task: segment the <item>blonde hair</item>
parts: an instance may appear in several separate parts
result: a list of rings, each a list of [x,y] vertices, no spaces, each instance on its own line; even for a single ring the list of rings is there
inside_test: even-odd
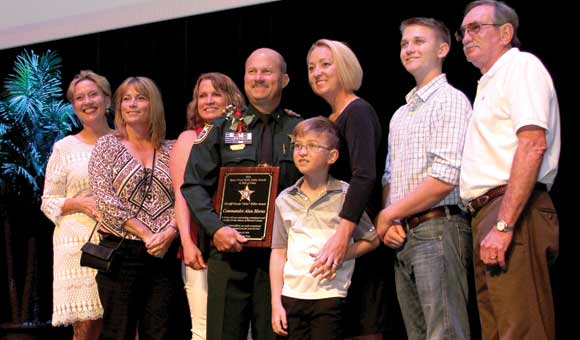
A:
[[[334,62],[337,67],[339,83],[346,89],[350,91],[355,91],[359,89],[362,84],[363,72],[362,68],[354,52],[343,42],[326,39],[320,39],[311,46],[307,56],[307,62],[313,50],[318,47],[327,47],[331,52]]]
[[[124,139],[128,138],[124,120],[121,111],[121,106],[123,97],[130,87],[141,95],[145,96],[149,101],[149,140],[155,148],[159,148],[165,137],[166,130],[165,115],[161,94],[155,83],[150,79],[146,77],[127,77],[114,93],[115,121],[115,135]]]
[[[104,77],[90,70],[81,70],[78,74],[74,76],[68,87],[66,95],[69,102],[73,103],[74,97],[74,89],[77,84],[83,80],[87,80],[91,81],[96,84],[98,88],[105,97],[111,97],[111,89],[108,80]]]

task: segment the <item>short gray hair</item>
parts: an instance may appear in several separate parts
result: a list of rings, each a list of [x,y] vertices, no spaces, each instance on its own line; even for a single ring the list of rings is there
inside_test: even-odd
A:
[[[502,1],[488,0],[479,0],[471,2],[467,5],[464,14],[464,16],[468,14],[473,8],[484,5],[494,6],[494,23],[501,25],[508,23],[512,25],[514,32],[512,39],[510,43],[512,47],[520,47],[521,43],[517,35],[518,30],[519,26],[519,19],[518,15],[514,9]]]

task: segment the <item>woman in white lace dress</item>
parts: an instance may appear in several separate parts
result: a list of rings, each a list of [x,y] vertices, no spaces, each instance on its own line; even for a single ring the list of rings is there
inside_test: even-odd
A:
[[[88,239],[98,217],[95,200],[89,186],[88,163],[96,141],[100,137],[113,131],[107,125],[106,112],[111,103],[111,92],[109,82],[103,77],[91,71],[81,71],[71,82],[66,95],[84,128],[77,134],[68,136],[55,143],[46,170],[46,176],[41,208],[45,215],[55,223],[53,239],[54,264],[53,269],[53,307],[52,322],[54,326],[73,324],[74,339],[97,339],[100,333],[103,311],[99,298],[95,277],[96,270],[80,266],[81,247]]]

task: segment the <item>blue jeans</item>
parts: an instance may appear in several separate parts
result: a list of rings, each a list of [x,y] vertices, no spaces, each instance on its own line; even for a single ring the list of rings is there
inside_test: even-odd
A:
[[[410,230],[406,230],[407,238],[404,244],[397,252],[395,260],[395,277],[397,294],[409,340],[420,339],[470,339],[469,321],[467,309],[468,291],[467,269],[471,262],[472,246],[472,233],[467,219],[460,215],[430,219]]]

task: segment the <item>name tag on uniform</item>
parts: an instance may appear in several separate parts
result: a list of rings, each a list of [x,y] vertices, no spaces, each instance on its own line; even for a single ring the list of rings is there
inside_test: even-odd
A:
[[[248,132],[226,132],[225,135],[225,143],[228,144],[252,144],[252,133]]]
[[[234,151],[244,150],[243,149],[245,148],[245,144],[230,144],[230,149]]]

